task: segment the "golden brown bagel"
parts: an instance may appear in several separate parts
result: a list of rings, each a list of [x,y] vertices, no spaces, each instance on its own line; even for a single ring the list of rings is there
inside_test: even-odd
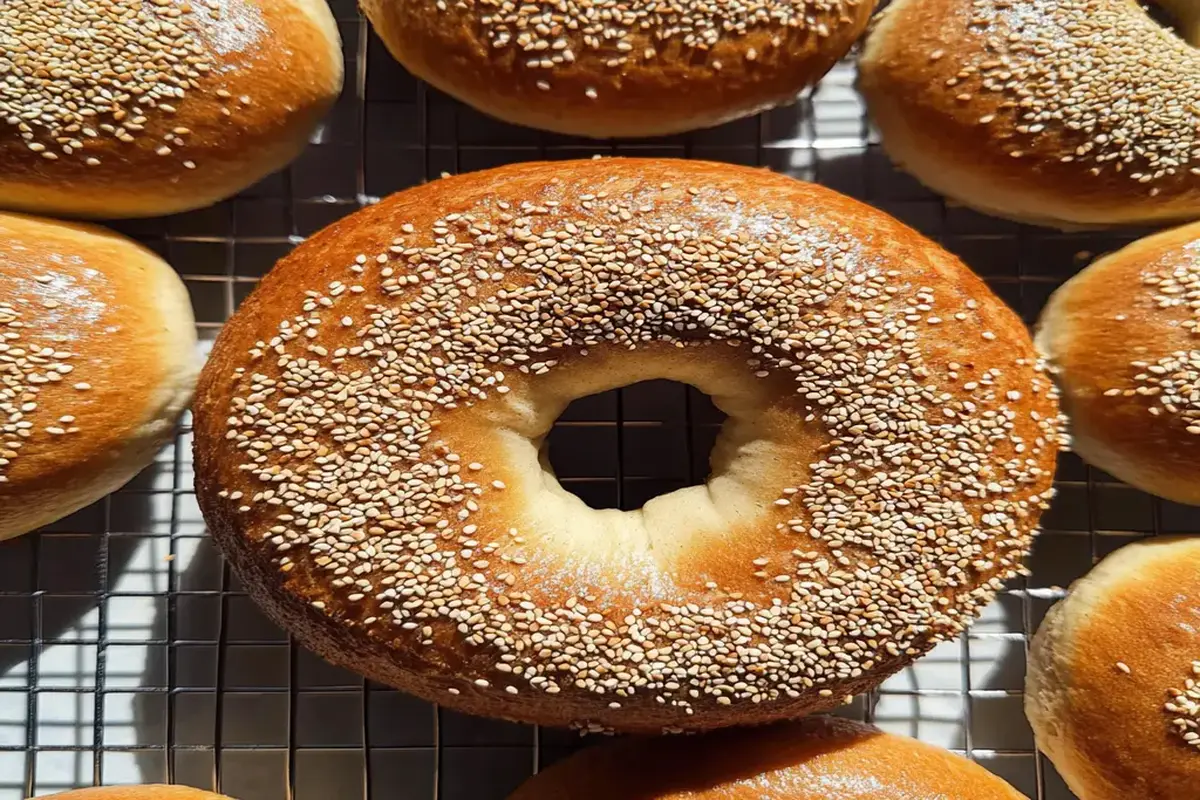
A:
[[[340,90],[343,70],[339,34],[325,0],[204,0],[145,3],[140,0],[8,0],[0,5],[0,132],[0,207],[56,215],[99,217],[154,216],[210,205],[284,166],[298,154]]]
[[[1022,323],[960,261],[888,216],[831,191],[756,169],[700,162],[616,159],[522,165],[450,178],[401,193],[328,227],[281,261],[223,330],[205,370],[196,406],[195,450],[198,497],[213,536],[258,601],[315,652],[383,682],[465,711],[556,725],[576,723],[645,731],[766,721],[836,706],[961,630],[1019,565],[1049,493],[1057,446],[1056,400]],[[731,415],[714,450],[709,483],[653,499],[637,512],[594,511],[559,486],[538,450],[557,415],[576,397],[653,377],[692,383]]]
[[[890,157],[929,187],[965,205],[1003,217],[1059,227],[1094,226],[1200,218],[1200,52],[1150,18],[1133,0],[897,0],[880,14],[867,40],[860,63],[861,87]],[[1161,4],[1176,10],[1193,45],[1200,44],[1200,6],[1192,0],[1164,0]]]
[[[1072,426],[1073,447],[1086,460],[1138,488],[1183,503],[1200,504],[1200,308],[1200,222],[1146,237],[1093,263],[1055,292],[1042,314],[1036,341],[1054,366]]]
[[[174,271],[149,250],[101,228],[0,212],[0,539],[16,536],[60,518],[120,487],[148,464],[173,431],[176,420],[189,402],[197,371],[194,325],[188,293]]]
[[[983,768],[955,754],[906,737],[887,734],[867,725],[842,719],[821,717],[760,728],[723,731],[691,737],[636,738],[590,747],[548,768],[524,784],[508,800],[769,800],[1024,800],[1022,795]]]
[[[56,794],[49,797],[61,800],[233,800],[225,796],[183,786],[153,785],[123,786],[85,788]]]
[[[1200,745],[1184,738],[1200,729],[1200,695],[1193,681],[1200,681],[1200,537],[1150,539],[1118,550],[1072,586],[1067,598],[1049,610],[1031,645],[1024,706],[1040,747],[1081,800],[1178,800],[1195,796],[1200,780]],[[1191,699],[1178,699],[1177,693],[1191,690]]]
[[[793,101],[801,90],[819,80],[843,56],[865,28],[876,0],[769,0],[765,2],[714,2],[691,0],[667,5],[641,0],[632,3],[602,2],[547,4],[445,2],[441,0],[362,0],[361,7],[392,54],[411,72],[462,101],[503,120],[557,132],[594,137],[654,136],[707,127]]]

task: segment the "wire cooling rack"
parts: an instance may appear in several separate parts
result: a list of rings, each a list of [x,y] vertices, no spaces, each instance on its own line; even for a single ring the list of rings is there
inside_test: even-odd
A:
[[[573,733],[478,719],[442,710],[328,665],[295,645],[256,610],[207,541],[192,490],[189,429],[185,423],[174,443],[130,486],[42,532],[0,545],[0,800],[12,800],[85,785],[171,781],[221,791],[244,800],[500,800],[538,768],[585,744]],[[348,0],[333,0],[347,56],[347,91],[305,154],[287,171],[212,209],[116,226],[162,253],[181,272],[190,290],[204,346],[271,265],[306,235],[384,195],[441,175],[514,162],[608,154],[687,157],[760,165],[830,186],[876,205],[937,239],[961,257],[1030,322],[1061,279],[1136,235],[1069,235],[1000,221],[949,206],[891,167],[866,124],[850,62],[840,66],[797,105],[716,129],[668,139],[609,144],[533,132],[487,119],[416,81],[392,61]],[[1020,697],[1028,638],[1060,590],[1106,553],[1140,536],[1198,530],[1198,511],[1151,499],[1066,455],[1061,464],[1058,496],[1031,561],[1032,577],[1005,592],[966,636],[944,645],[843,712],[966,754],[1039,800],[1071,798],[1048,762],[1035,754]],[[578,401],[570,407],[552,435],[552,458],[564,483],[594,505],[636,508],[647,498],[703,478],[719,415],[702,395],[679,384],[648,383]]]

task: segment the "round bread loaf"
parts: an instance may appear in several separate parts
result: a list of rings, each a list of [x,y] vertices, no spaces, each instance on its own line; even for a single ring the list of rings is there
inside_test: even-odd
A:
[[[175,422],[188,403],[197,372],[194,325],[188,294],[173,270],[154,254],[131,241],[100,228],[0,213],[0,538],[16,536],[60,518],[117,489],[148,464],[173,431]]]
[[[1200,223],[1146,237],[1093,263],[1056,291],[1041,315],[1037,337],[1039,348],[1050,360],[1064,394],[1064,403],[1070,417],[1074,449],[1086,460],[1138,488],[1183,503],[1200,504]]]
[[[946,750],[906,737],[886,734],[871,726],[843,719],[819,717],[767,727],[722,731],[695,737],[632,738],[590,747],[546,769],[525,784],[508,800],[772,800],[1024,800],[1022,795],[983,768]]]
[[[160,215],[205,206],[226,198],[293,160],[340,91],[343,69],[339,35],[325,0],[157,0],[151,4],[140,0],[5,0],[0,9],[0,193],[0,207],[46,214],[111,218]]]
[[[1177,800],[1195,796],[1200,780],[1200,632],[1200,537],[1151,539],[1119,549],[1071,587],[1068,597],[1050,610],[1031,643],[1024,705],[1039,748],[1047,754],[1069,786],[1082,800]]]
[[[49,796],[61,800],[231,800],[231,798],[205,791],[183,786],[155,785],[145,785],[143,786],[125,786],[85,788],[61,793]]]
[[[754,169],[698,162],[616,159],[522,165],[450,178],[395,195],[326,228],[279,263],[223,330],[203,375],[196,408],[195,462],[199,500],[215,540],[262,607],[320,655],[386,683],[461,710],[540,723],[651,731],[766,721],[836,706],[960,631],[1020,564],[1050,491],[1057,447],[1057,404],[1023,324],[970,272],[942,249],[885,215],[831,191]],[[559,412],[580,396],[652,378],[689,382],[711,395],[729,417],[714,448],[708,484],[656,497],[638,511],[594,510],[559,485],[540,450]]]
[[[1129,0],[896,0],[879,16],[868,38],[860,64],[861,87],[890,157],[929,187],[965,205],[1002,217],[1060,227],[1093,226],[1200,218],[1200,53]],[[1192,44],[1200,44],[1200,6],[1192,0],[1157,0],[1177,13]]]
[[[509,1],[491,4],[450,3],[439,0],[362,0],[361,7],[392,54],[413,74],[478,109],[503,120],[561,133],[598,137],[639,137],[676,133],[717,124],[793,101],[801,90],[819,80],[846,52],[866,28],[875,0],[690,0],[669,4],[641,0],[536,4]]]

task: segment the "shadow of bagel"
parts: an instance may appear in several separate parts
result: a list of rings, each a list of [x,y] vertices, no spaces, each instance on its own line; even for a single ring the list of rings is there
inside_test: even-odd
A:
[[[9,619],[3,627],[20,635],[16,638],[3,637],[7,646],[0,649],[0,675],[6,674],[31,658],[33,646],[49,647],[60,641],[103,601],[125,572],[140,541],[135,533],[145,529],[152,516],[149,498],[131,494],[122,498],[122,531],[105,533],[105,506],[109,499],[101,500],[40,530],[0,543],[0,593],[12,593],[28,613],[26,620]]]

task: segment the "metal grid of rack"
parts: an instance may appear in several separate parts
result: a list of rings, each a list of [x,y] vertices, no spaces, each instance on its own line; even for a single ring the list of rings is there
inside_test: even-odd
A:
[[[34,535],[7,542],[0,548],[0,800],[12,800],[95,783],[177,782],[225,792],[242,800],[498,800],[540,767],[587,743],[576,734],[466,717],[366,682],[305,652],[257,611],[208,543],[191,488],[190,433],[188,426],[143,474],[120,492]],[[1120,245],[1137,235],[1066,235],[991,219],[948,205],[893,169],[871,136],[847,61],[796,105],[712,130],[669,139],[609,144],[539,133],[489,120],[416,81],[390,59],[349,0],[331,0],[345,44],[347,83],[343,97],[303,157],[290,168],[216,208],[116,226],[165,255],[187,280],[205,346],[272,263],[308,234],[378,197],[436,177],[510,162],[610,154],[687,157],[759,165],[824,184],[878,206],[942,242],[986,278],[994,290],[1031,322],[1051,290],[1095,255]],[[1063,587],[1114,548],[1143,535],[1199,530],[1200,512],[1152,499],[1065,455],[1060,468],[1059,493],[1030,563],[1033,576],[1010,587],[967,635],[940,648],[843,712],[965,753],[1038,800],[1071,798],[1048,762],[1036,755],[1020,706],[1027,638]],[[562,481],[595,506],[637,508],[646,498],[702,479],[720,416],[702,394],[677,384],[651,382],[577,401],[552,434],[552,455]]]

